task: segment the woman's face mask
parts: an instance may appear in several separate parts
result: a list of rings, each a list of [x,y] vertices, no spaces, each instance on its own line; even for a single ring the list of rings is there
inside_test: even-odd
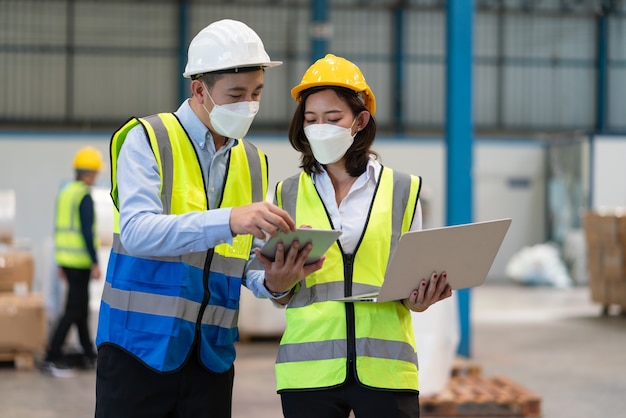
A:
[[[249,101],[220,105],[215,104],[205,84],[204,87],[210,99],[213,103],[213,108],[210,113],[206,108],[203,102],[202,106],[209,116],[213,129],[219,134],[229,138],[239,139],[244,137],[247,133],[259,109],[259,101]]]
[[[329,164],[337,162],[343,157],[354,141],[354,136],[351,132],[356,119],[350,128],[345,128],[340,126],[328,124],[315,124],[309,125],[304,128],[304,133],[308,140],[315,158],[321,164]]]

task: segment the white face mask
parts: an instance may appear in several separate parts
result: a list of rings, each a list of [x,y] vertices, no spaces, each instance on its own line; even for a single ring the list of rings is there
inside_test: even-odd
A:
[[[203,102],[202,106],[209,116],[214,130],[219,134],[229,138],[239,139],[244,137],[247,133],[259,109],[259,101],[243,102],[239,102],[222,105],[215,104],[205,85],[206,91],[214,105],[213,109],[209,113]]]
[[[346,128],[340,126],[328,124],[313,124],[305,127],[304,132],[309,142],[315,158],[320,164],[329,164],[337,162],[343,157],[354,141],[354,135],[351,134],[352,127]]]

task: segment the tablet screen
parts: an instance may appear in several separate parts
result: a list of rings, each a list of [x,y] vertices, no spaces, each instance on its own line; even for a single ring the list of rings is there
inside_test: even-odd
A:
[[[296,231],[291,231],[287,233],[280,233],[275,237],[270,238],[262,248],[261,253],[270,260],[274,260],[278,243],[283,242],[286,254],[293,242],[297,240],[302,248],[306,243],[313,242],[313,247],[306,260],[306,264],[317,262],[336,240],[341,235],[341,231],[305,228],[300,228]]]

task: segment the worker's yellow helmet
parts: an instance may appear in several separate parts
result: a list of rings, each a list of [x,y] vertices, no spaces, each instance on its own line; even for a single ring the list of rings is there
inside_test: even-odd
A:
[[[373,116],[376,110],[376,102],[374,94],[368,85],[360,69],[353,63],[341,57],[336,56],[332,54],[328,54],[323,58],[318,60],[308,68],[302,78],[301,82],[291,90],[292,97],[298,102],[300,101],[299,94],[303,91],[312,87],[325,86],[337,86],[347,88],[362,94],[365,106]]]
[[[98,171],[101,169],[103,162],[102,157],[100,151],[93,147],[88,146],[80,149],[75,155],[73,163],[73,168],[80,170]]]

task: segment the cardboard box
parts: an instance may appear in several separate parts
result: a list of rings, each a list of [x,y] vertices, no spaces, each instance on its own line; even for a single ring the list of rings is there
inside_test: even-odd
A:
[[[12,245],[13,241],[13,234],[11,229],[10,229],[0,221],[0,244]]]
[[[621,306],[622,310],[626,310],[626,281],[619,282],[611,282],[611,300],[612,302]]]
[[[626,247],[626,214],[623,214],[617,218],[618,227],[618,239],[622,247]]]
[[[602,273],[605,279],[610,280],[623,280],[624,276],[622,250],[621,246],[615,245],[605,245],[602,249]]]
[[[602,257],[603,252],[600,246],[593,247],[587,247],[587,269],[589,276],[590,281],[592,281],[603,278]]]
[[[598,303],[602,305],[606,305],[608,300],[609,289],[608,282],[600,278],[590,281],[589,286],[591,296],[591,300],[596,303]]]
[[[609,305],[614,304],[626,307],[626,282],[622,281],[608,281],[608,292],[607,299],[605,304]]]
[[[47,318],[43,296],[39,294],[30,294],[22,296],[18,296],[11,293],[0,293],[0,351],[5,350],[44,350],[47,343]]]
[[[602,279],[609,280],[626,281],[626,253],[622,247],[615,244],[600,245],[587,249],[587,270],[589,274],[590,280]]]
[[[0,252],[0,292],[13,292],[16,283],[25,282],[28,288],[31,289],[34,275],[34,258],[31,250],[20,250],[10,249],[4,252]]]
[[[592,246],[606,244],[617,244],[619,241],[619,231],[618,216],[614,214],[605,213],[587,212],[584,217],[584,229],[587,245],[591,247]]]

